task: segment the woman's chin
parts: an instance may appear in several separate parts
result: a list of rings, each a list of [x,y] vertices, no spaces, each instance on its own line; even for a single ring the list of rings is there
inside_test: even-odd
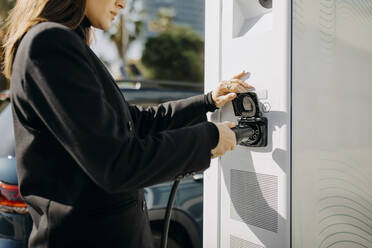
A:
[[[109,30],[111,26],[111,22],[106,22],[108,23],[101,23],[98,25],[93,25],[95,28],[100,29],[104,31],[105,31]]]

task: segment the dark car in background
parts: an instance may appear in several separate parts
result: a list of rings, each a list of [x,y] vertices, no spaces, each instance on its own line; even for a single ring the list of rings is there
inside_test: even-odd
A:
[[[6,93],[0,93],[0,193],[1,191],[0,200],[0,248],[26,247],[28,238],[32,225],[32,221],[27,211],[26,205],[23,202],[18,192],[15,154],[14,145],[13,125],[11,115],[10,101]]]
[[[0,248],[26,248],[29,235],[32,228],[32,221],[26,207],[19,194],[16,167],[15,148],[10,100],[7,91],[0,94],[0,209]],[[170,225],[168,247],[175,248],[202,248],[203,187],[203,179],[202,174],[197,174],[190,177],[184,178],[180,184],[176,196]],[[181,99],[200,94],[202,94],[202,90],[192,90],[157,88],[144,88],[138,89],[135,87],[130,88],[121,86],[120,88],[128,102],[138,105],[145,106],[155,105],[167,101]],[[168,182],[145,188],[145,196],[149,213],[151,227],[154,237],[155,247],[160,247],[160,241],[167,202],[171,191],[172,182]]]

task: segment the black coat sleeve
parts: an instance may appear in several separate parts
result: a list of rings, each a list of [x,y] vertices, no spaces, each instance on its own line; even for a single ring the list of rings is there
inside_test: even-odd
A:
[[[161,104],[157,106],[144,108],[135,106],[130,106],[130,111],[133,119],[136,132],[140,137],[166,130],[176,129],[193,125],[207,121],[206,113],[209,111],[208,106],[205,101],[206,95],[200,95],[176,101],[172,101]]]
[[[75,33],[63,28],[48,28],[38,33],[31,44],[25,74],[27,85],[23,85],[28,102],[47,129],[59,142],[84,172],[99,186],[109,192],[118,192],[127,191],[148,186],[173,179],[178,176],[190,172],[206,169],[210,162],[210,150],[216,146],[216,126],[209,122],[203,122],[182,128],[162,131],[142,137],[128,135],[124,129],[119,123],[119,113],[106,101],[102,84],[98,82],[87,55],[85,44]],[[178,128],[181,124],[177,121],[172,126]],[[145,118],[137,121],[143,122]]]

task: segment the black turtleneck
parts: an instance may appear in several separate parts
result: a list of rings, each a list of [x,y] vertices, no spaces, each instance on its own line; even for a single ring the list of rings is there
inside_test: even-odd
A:
[[[75,30],[75,32],[77,32],[79,36],[85,40],[86,40],[87,30],[87,29],[91,27],[91,23],[87,17],[85,16],[80,24]]]

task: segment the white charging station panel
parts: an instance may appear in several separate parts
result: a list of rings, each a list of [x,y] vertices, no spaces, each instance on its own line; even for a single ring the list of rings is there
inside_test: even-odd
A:
[[[217,165],[212,165],[211,170],[205,173],[205,212],[213,205],[216,205],[217,216],[204,215],[205,219],[204,234],[205,238],[204,247],[230,247],[234,248],[243,247],[269,247],[286,248],[289,243],[289,223],[290,141],[289,123],[290,117],[290,69],[290,5],[288,1],[275,2],[274,8],[265,8],[256,0],[223,0],[217,5],[211,1],[207,2],[207,11],[206,42],[207,46],[206,57],[207,61],[206,65],[207,71],[206,88],[212,89],[217,86],[218,81],[223,79],[227,80],[244,69],[251,74],[247,81],[255,87],[264,117],[269,118],[268,131],[268,146],[264,148],[249,148],[240,146],[233,152],[229,152],[219,160]],[[207,60],[210,53],[209,47],[212,37],[207,34],[213,30],[212,25],[220,25],[218,32],[219,49],[214,51],[219,53],[217,78],[207,73],[216,62]],[[212,116],[213,121],[238,121],[230,103]],[[209,18],[209,10],[214,13],[216,6],[220,12],[220,18],[212,22]],[[209,201],[207,194],[213,189],[218,191],[216,202]],[[209,218],[218,218],[217,228],[209,228]],[[210,178],[210,172],[218,177],[218,181]],[[212,236],[218,240],[215,244]]]
[[[268,146],[264,148],[251,148],[239,146],[235,151],[226,153],[222,158],[213,160],[211,166],[204,174],[204,199],[203,248],[260,248],[371,247],[372,219],[372,57],[372,1],[368,0],[291,0],[274,0],[271,8],[262,7],[260,0],[206,0],[206,92],[213,90],[221,80],[227,80],[244,69],[251,73],[247,82],[255,86],[263,114],[268,120]],[[236,121],[232,105],[228,105],[209,116],[212,121]]]

